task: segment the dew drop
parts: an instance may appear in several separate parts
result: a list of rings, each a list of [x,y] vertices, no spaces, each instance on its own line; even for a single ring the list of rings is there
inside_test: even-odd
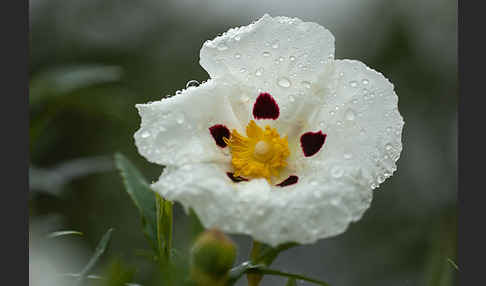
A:
[[[331,111],[328,113],[332,116],[336,115],[335,114],[335,111]]]
[[[183,92],[181,90],[177,90],[175,93],[177,95],[179,95]]]
[[[311,83],[307,81],[302,81],[301,83],[304,88],[310,89],[311,87]]]
[[[264,69],[262,68],[258,68],[255,73],[256,76],[261,76],[263,73]]]
[[[346,120],[353,121],[355,118],[355,113],[352,109],[348,109],[345,113],[345,116]]]
[[[343,125],[342,124],[342,121],[338,121],[335,123],[339,126]]]
[[[350,153],[346,153],[342,156],[344,156],[344,158],[348,160],[352,158],[352,154]]]
[[[287,88],[291,86],[291,83],[289,79],[285,77],[279,77],[277,81],[278,85],[282,87]]]
[[[290,102],[294,102],[295,100],[295,98],[291,95],[290,94],[289,99]]]
[[[339,77],[343,77],[344,75],[343,71],[342,73],[341,71],[339,74]]]
[[[385,149],[388,151],[392,150],[392,148],[393,148],[391,144],[389,144],[389,143],[385,145]]]
[[[238,35],[233,38],[237,41],[238,41],[242,38]]]
[[[262,55],[265,57],[269,57],[270,56],[270,52],[266,51],[265,52],[264,51]]]
[[[274,42],[276,43],[272,44],[272,48],[277,49],[279,48],[279,43],[278,42]]]
[[[321,121],[319,124],[320,127],[323,128],[324,128],[326,124],[325,121]]]
[[[278,59],[281,63],[282,61],[283,63],[284,59],[283,57],[279,57]]]
[[[331,169],[331,173],[332,177],[336,178],[340,178],[344,174],[344,170],[340,167],[336,166]]]
[[[289,59],[291,61],[295,61],[296,57],[295,59],[295,56],[290,56]]]
[[[178,113],[176,120],[177,124],[182,124],[184,123],[184,119],[185,119],[183,114],[181,112],[179,115]]]
[[[142,138],[146,138],[150,137],[151,134],[147,131],[145,131],[141,133],[141,136]]]
[[[237,53],[233,56],[237,59],[240,59],[241,58],[241,54]]]
[[[200,83],[196,80],[191,80],[187,82],[186,85],[186,89],[193,87],[197,87],[199,84]]]
[[[217,48],[219,51],[223,51],[228,49],[228,46],[226,44],[222,43],[218,45]]]
[[[350,81],[349,84],[351,87],[357,87],[357,82],[355,81]]]
[[[366,85],[369,83],[369,80],[367,79],[363,79],[362,82],[365,86]]]
[[[246,69],[245,68],[241,68],[240,71],[241,73],[245,73],[246,71]]]

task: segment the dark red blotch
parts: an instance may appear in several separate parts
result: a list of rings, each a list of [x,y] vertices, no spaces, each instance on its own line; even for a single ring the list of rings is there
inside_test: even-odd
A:
[[[298,176],[292,175],[290,176],[285,180],[275,186],[278,186],[282,187],[292,185],[297,183],[298,181]]]
[[[317,131],[319,132],[308,132],[303,134],[300,139],[301,145],[303,151],[305,156],[307,157],[311,156],[315,154],[320,150],[324,143],[327,136],[327,135],[322,133],[322,131]]]
[[[242,177],[236,176],[234,176],[234,173],[228,172],[226,173],[229,178],[234,182],[248,181],[248,180]]]
[[[253,107],[253,115],[255,119],[271,119],[276,120],[279,116],[279,109],[278,105],[273,97],[268,93],[261,93],[257,98],[255,103]]]
[[[230,133],[229,129],[225,126],[221,124],[217,124],[209,128],[209,130],[217,145],[223,148],[227,146],[226,142],[224,142],[223,138],[225,138],[229,139],[230,137]]]

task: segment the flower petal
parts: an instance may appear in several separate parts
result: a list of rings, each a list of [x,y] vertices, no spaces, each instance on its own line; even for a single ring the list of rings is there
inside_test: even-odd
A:
[[[252,101],[262,92],[268,92],[275,98],[281,109],[282,113],[292,112],[291,107],[296,97],[307,92],[314,83],[319,79],[319,75],[326,72],[334,57],[334,37],[327,29],[315,23],[302,21],[296,18],[280,17],[272,17],[266,14],[257,21],[250,25],[232,29],[210,41],[205,42],[200,53],[200,63],[208,72],[212,78],[221,78],[230,77],[254,90],[249,96]]]
[[[320,109],[309,122],[311,129],[318,129],[327,134],[326,142],[322,150],[314,156],[306,160],[316,168],[342,161],[344,165],[360,169],[368,181],[369,187],[374,188],[380,184],[396,170],[396,164],[402,149],[401,136],[404,122],[398,110],[398,98],[391,83],[380,73],[369,68],[364,64],[358,61],[348,60],[335,60],[335,71],[321,82],[328,84],[316,94],[321,98],[322,102]],[[344,176],[340,170],[341,166],[335,166],[334,175]]]
[[[234,183],[226,174],[229,164],[205,163],[180,166],[170,166],[166,168],[158,181],[151,187],[167,199],[180,202],[187,210],[192,207],[206,228],[217,227],[228,233],[248,234],[257,240],[275,246],[286,242],[313,243],[319,239],[336,235],[345,231],[350,222],[359,219],[371,202],[372,190],[363,184],[358,175],[338,180],[329,176],[321,176],[328,169],[320,170],[316,173],[311,172],[299,177],[299,183],[282,187],[269,185],[265,179],[256,179]]]
[[[136,145],[139,152],[151,162],[166,165],[180,165],[192,162],[215,161],[230,161],[229,157],[225,150],[217,146],[209,128],[217,124],[221,124],[236,129],[241,129],[240,121],[236,118],[233,101],[230,97],[235,89],[232,85],[215,80],[211,80],[196,87],[192,87],[175,96],[146,104],[138,104],[137,107],[142,120],[140,128],[134,135]]]

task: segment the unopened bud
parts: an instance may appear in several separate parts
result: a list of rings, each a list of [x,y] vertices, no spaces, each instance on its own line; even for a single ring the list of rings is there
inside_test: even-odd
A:
[[[233,241],[222,232],[215,229],[209,229],[204,232],[198,237],[191,250],[191,278],[199,285],[224,285],[228,277],[228,273],[234,263],[236,256],[236,247]]]

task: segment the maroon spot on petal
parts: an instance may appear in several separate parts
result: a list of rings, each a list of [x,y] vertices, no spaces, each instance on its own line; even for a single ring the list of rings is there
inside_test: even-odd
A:
[[[234,176],[234,173],[228,172],[226,173],[229,178],[234,182],[248,181],[248,180],[242,177],[236,176]]]
[[[279,116],[279,109],[278,105],[273,97],[268,93],[261,93],[257,98],[253,108],[253,115],[255,119],[271,119],[276,120]]]
[[[298,176],[292,175],[280,183],[275,186],[278,186],[283,187],[295,184],[298,182]]]
[[[302,135],[300,139],[301,145],[303,151],[305,156],[307,157],[311,156],[315,154],[320,150],[324,143],[327,136],[327,134],[323,134],[321,130],[317,132],[307,132]]]
[[[225,138],[229,139],[230,137],[230,133],[229,129],[225,126],[221,124],[217,124],[209,128],[209,130],[217,145],[223,148],[227,146],[226,142],[224,142],[223,138]]]

